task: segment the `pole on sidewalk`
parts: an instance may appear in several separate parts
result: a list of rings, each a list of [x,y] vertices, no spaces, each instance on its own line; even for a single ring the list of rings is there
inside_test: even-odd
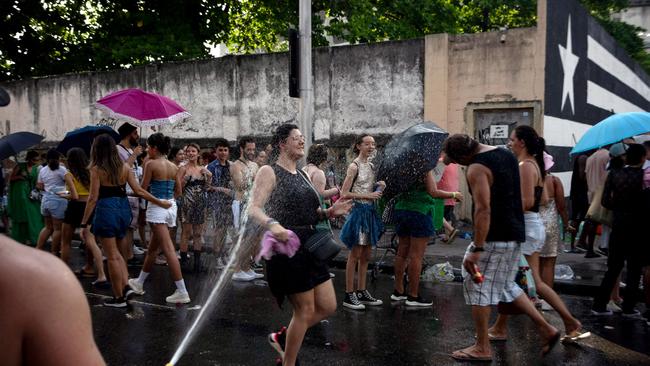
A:
[[[300,60],[299,86],[300,90],[299,119],[299,127],[305,138],[305,149],[307,152],[313,141],[313,134],[312,130],[313,126],[314,96],[313,92],[312,73],[312,41],[311,36],[312,22],[312,13],[311,0],[300,0],[299,5],[299,26],[300,40],[299,44]]]

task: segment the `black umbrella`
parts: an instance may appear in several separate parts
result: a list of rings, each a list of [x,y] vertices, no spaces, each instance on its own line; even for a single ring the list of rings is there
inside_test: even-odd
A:
[[[18,133],[13,133],[0,138],[0,160],[13,156],[39,143],[43,140],[44,136],[29,132],[16,132]]]
[[[442,144],[449,134],[432,122],[424,122],[413,126],[393,137],[386,146],[382,155],[377,174],[377,180],[382,180],[386,182],[387,186],[383,194],[385,198],[390,198],[402,192],[408,191],[414,184],[421,182],[426,173],[433,169],[437,164],[442,148]]]
[[[84,150],[89,157],[90,153],[91,147],[95,136],[104,133],[111,135],[115,139],[116,143],[120,141],[120,137],[118,133],[114,131],[111,127],[105,125],[99,126],[89,125],[84,127],[76,129],[67,133],[64,138],[57,147],[57,151],[65,155],[72,148],[78,147]]]
[[[0,88],[0,107],[2,107],[7,106],[10,102],[10,97],[6,90],[2,88]]]

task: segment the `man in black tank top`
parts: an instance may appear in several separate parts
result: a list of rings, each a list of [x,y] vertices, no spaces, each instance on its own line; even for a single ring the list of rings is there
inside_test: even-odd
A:
[[[512,153],[504,149],[482,144],[463,134],[456,134],[448,138],[444,143],[445,163],[452,162],[467,166],[467,179],[473,200],[473,214],[474,240],[468,247],[463,261],[464,295],[467,304],[472,306],[472,315],[476,328],[476,344],[453,353],[452,358],[459,360],[483,360],[487,361],[492,360],[488,324],[492,305],[496,305],[500,302],[511,303],[519,310],[528,315],[539,327],[544,346],[543,352],[547,353],[560,337],[558,330],[546,322],[528,298],[514,281],[520,256],[520,243],[525,241],[524,220],[520,188],[519,170],[517,160]]]

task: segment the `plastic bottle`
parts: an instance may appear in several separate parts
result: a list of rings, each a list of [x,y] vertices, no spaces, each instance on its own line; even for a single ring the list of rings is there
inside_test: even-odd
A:
[[[480,271],[478,266],[476,265],[474,265],[475,272],[474,273],[472,276],[472,278],[473,282],[478,284],[483,282],[484,281],[484,277]]]
[[[331,169],[327,171],[326,177],[327,183],[329,187],[335,187],[335,175],[333,170]]]

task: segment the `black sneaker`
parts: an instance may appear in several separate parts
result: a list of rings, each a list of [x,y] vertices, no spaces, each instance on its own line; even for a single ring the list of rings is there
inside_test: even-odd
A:
[[[367,289],[363,290],[357,291],[357,298],[360,303],[365,305],[374,306],[378,306],[383,304],[382,300],[377,299],[372,296]]]
[[[600,255],[594,252],[588,252],[585,254],[585,258],[596,258],[600,257]]]
[[[402,301],[407,299],[407,297],[405,293],[400,293],[396,290],[394,290],[394,291],[390,298],[391,298],[392,301]]]
[[[360,302],[355,292],[351,292],[347,293],[346,291],[345,296],[343,302],[343,306],[351,309],[358,310],[363,310],[365,309],[365,305]]]
[[[620,314],[623,314],[621,315],[628,318],[641,319],[641,313],[639,310],[633,309],[631,312],[627,311],[629,312],[624,311]]]
[[[271,346],[279,353],[282,359],[280,361],[284,358],[284,351],[286,340],[286,327],[282,327],[278,332],[272,333],[268,335],[268,341]]]
[[[114,296],[113,298],[105,300],[103,304],[105,306],[109,307],[122,308],[127,307],[127,302],[125,298],[126,297],[115,298]]]
[[[131,297],[135,294],[136,294],[134,290],[128,285],[126,285],[123,290],[123,298],[126,300],[130,300]]]
[[[432,306],[433,302],[432,301],[424,300],[421,296],[413,297],[409,295],[408,297],[407,295],[406,303],[405,301],[406,306],[417,307],[427,307]]]

